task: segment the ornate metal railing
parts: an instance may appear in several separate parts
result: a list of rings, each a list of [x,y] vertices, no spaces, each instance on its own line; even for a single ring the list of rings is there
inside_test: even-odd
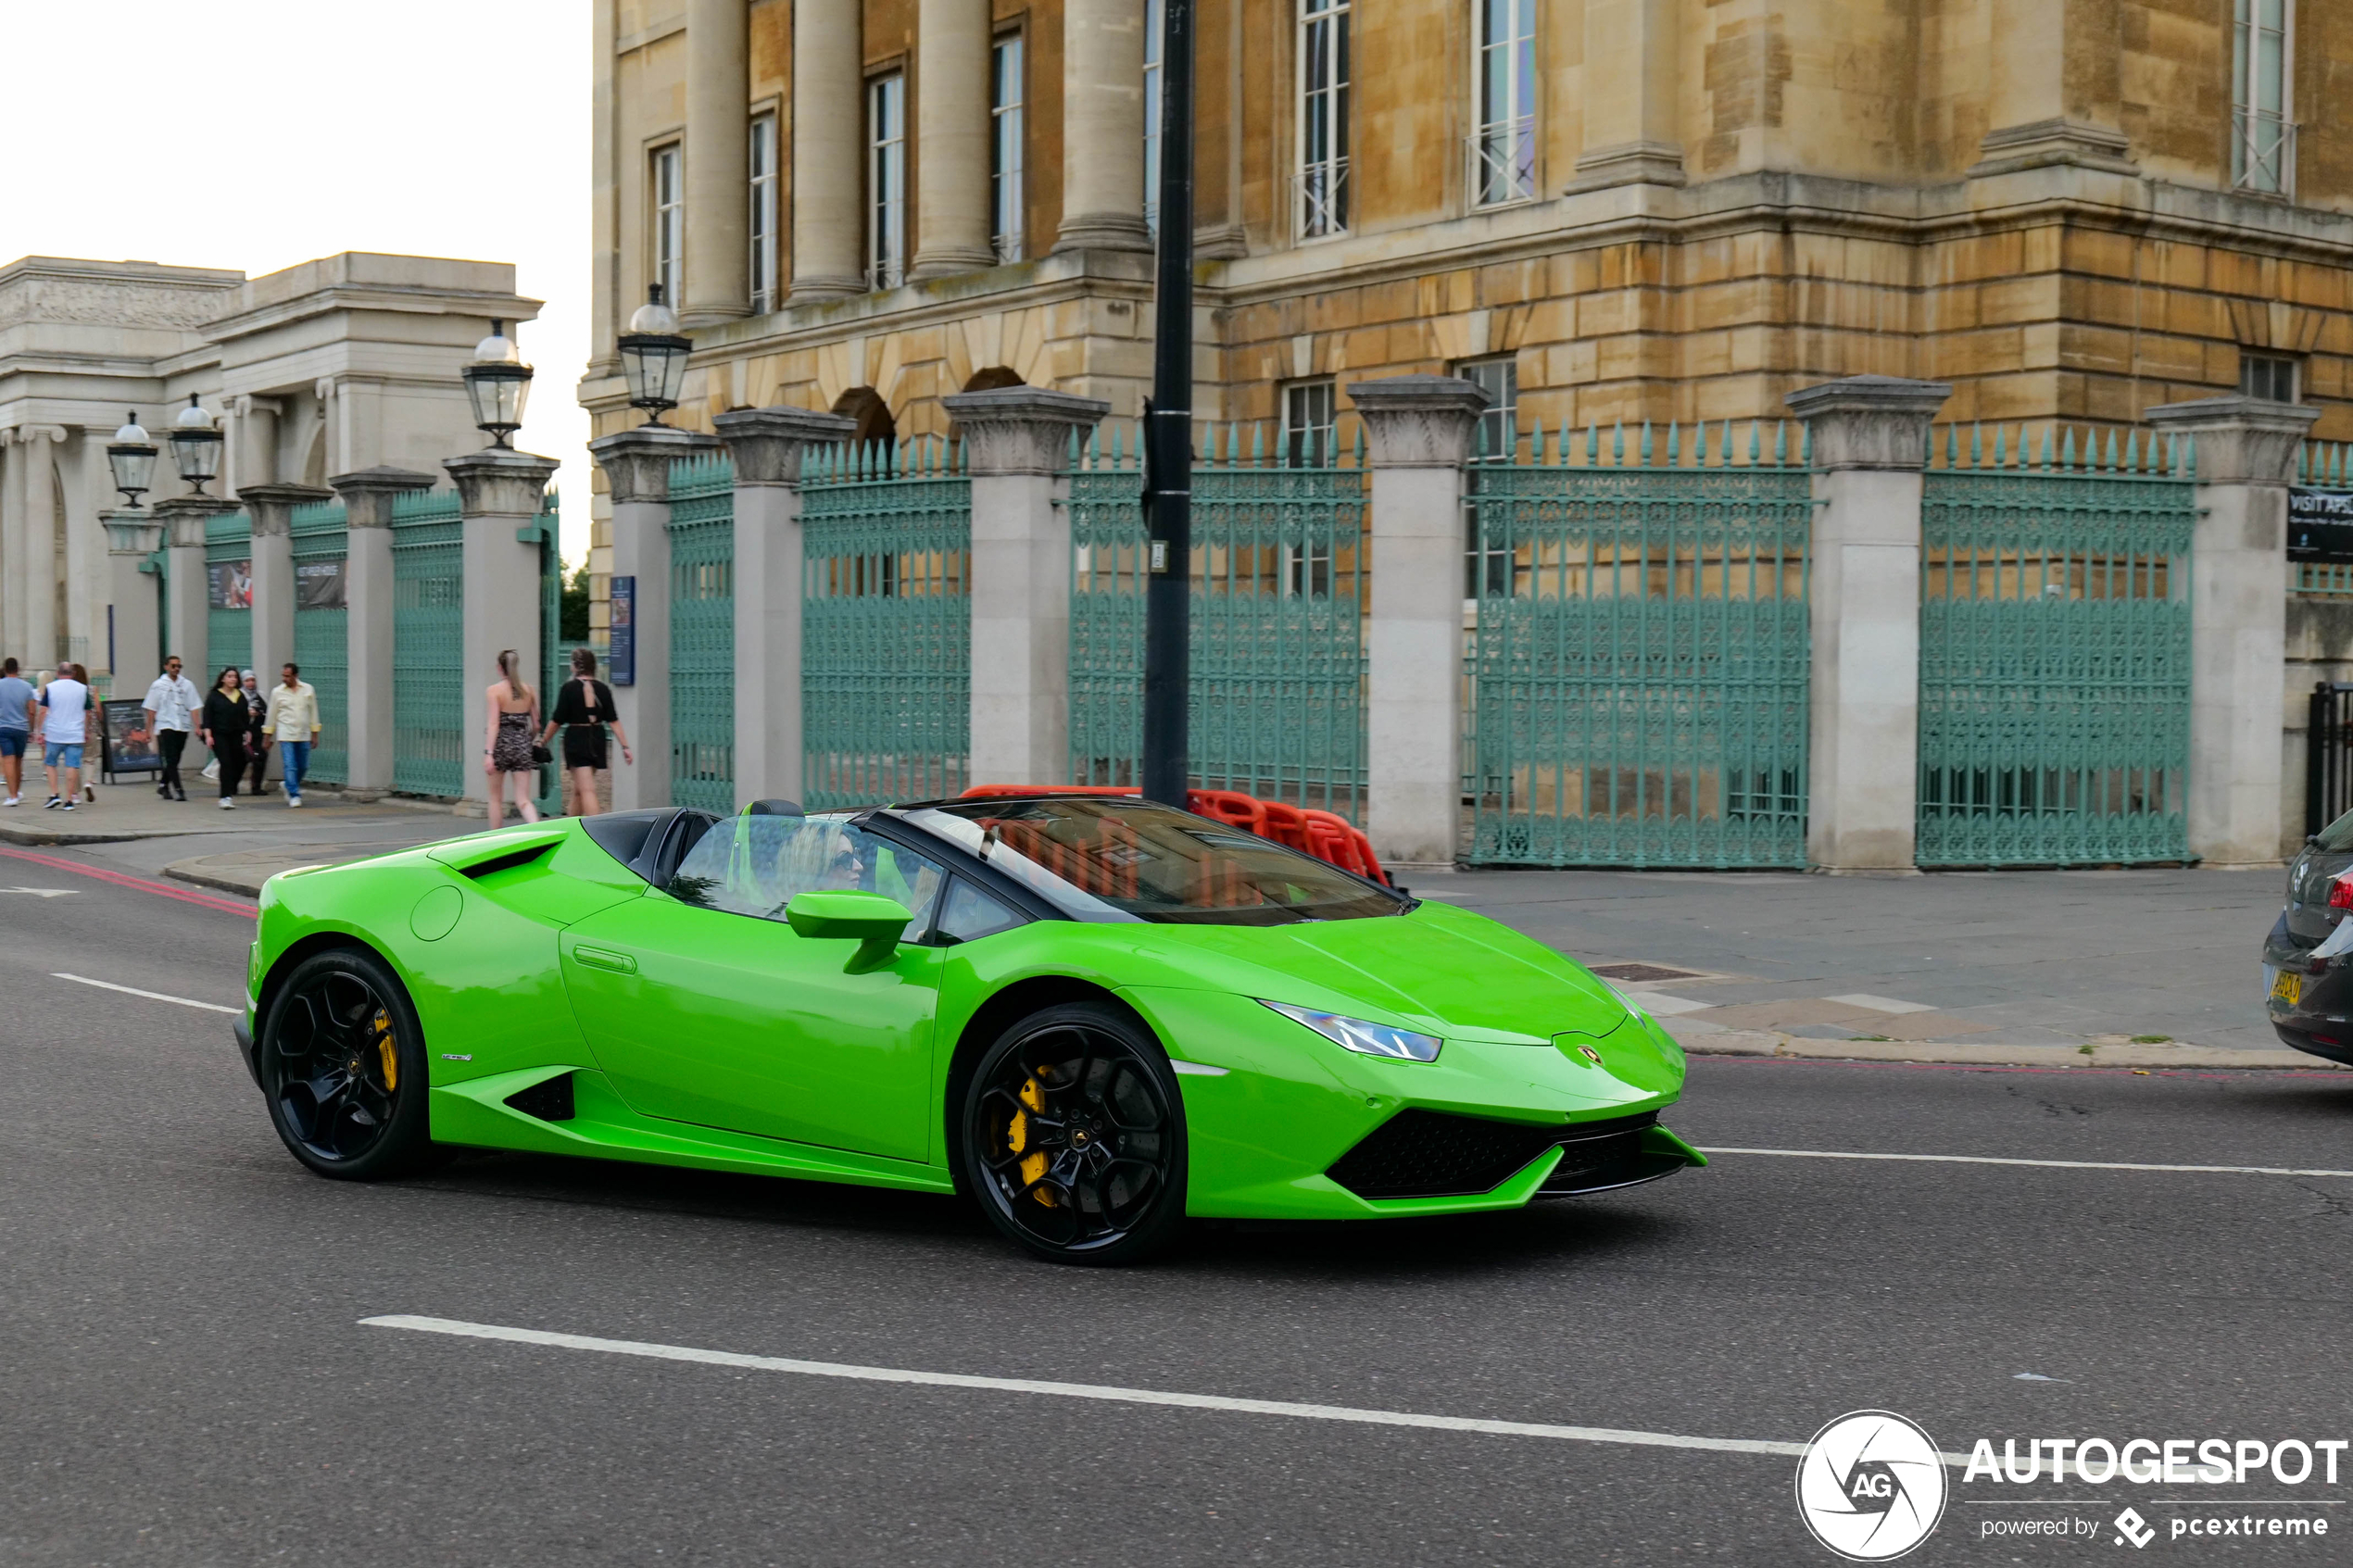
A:
[[[395,499],[391,527],[395,596],[394,716],[394,788],[400,792],[452,797],[464,794],[462,527],[458,493],[445,490],[409,493]]]
[[[346,513],[341,501],[301,505],[293,509],[291,527],[296,591],[293,655],[303,678],[315,688],[321,729],[310,757],[306,777],[323,784],[343,784],[348,779],[348,614],[346,602]]]
[[[734,469],[730,458],[722,456],[674,462],[669,483],[671,754],[669,763],[673,802],[726,814],[736,809],[734,751],[735,620],[733,592]]]
[[[233,665],[241,669],[250,664],[252,656],[251,575],[251,521],[245,512],[211,515],[206,521],[207,629],[208,689],[221,669]]]

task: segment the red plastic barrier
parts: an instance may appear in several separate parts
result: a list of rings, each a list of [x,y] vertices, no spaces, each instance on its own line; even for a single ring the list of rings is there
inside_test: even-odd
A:
[[[1385,885],[1392,885],[1365,834],[1336,813],[1259,799],[1236,791],[1194,789],[1188,792],[1188,807],[1193,813],[1294,847]],[[976,784],[963,792],[961,798],[986,799],[1047,795],[1139,796],[1141,790],[1132,786],[1086,785],[1045,786]]]

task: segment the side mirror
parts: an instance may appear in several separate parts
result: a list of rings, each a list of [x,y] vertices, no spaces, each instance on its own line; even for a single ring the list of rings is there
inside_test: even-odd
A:
[[[788,924],[799,937],[816,940],[854,940],[862,944],[845,969],[860,971],[877,967],[892,959],[902,933],[912,918],[912,912],[898,901],[878,894],[849,890],[812,890],[794,895],[785,910]]]

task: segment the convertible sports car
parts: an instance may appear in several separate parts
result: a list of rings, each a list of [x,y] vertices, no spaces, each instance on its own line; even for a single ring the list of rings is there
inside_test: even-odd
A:
[[[816,814],[765,801],[731,819],[678,808],[535,824],[271,879],[265,887],[238,1042],[285,1146],[321,1175],[371,1180],[416,1170],[453,1145],[585,1156],[972,1195],[1008,1238],[1056,1261],[1126,1262],[1165,1243],[1187,1217],[1341,1219],[1478,1211],[1632,1185],[1705,1160],[1657,1121],[1683,1081],[1682,1053],[1648,1016],[1557,953],[1474,913],[1413,897],[1242,830],[1136,798],[1043,794]]]

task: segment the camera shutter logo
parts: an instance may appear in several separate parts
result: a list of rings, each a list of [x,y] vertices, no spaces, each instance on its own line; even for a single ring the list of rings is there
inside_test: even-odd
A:
[[[1899,1558],[1929,1537],[1940,1520],[1949,1493],[1945,1467],[1933,1442],[1917,1424],[1889,1411],[1859,1411],[1836,1418],[1813,1436],[1801,1458],[1796,1479],[1797,1506],[1808,1529],[1823,1546],[1848,1562],[1878,1562]]]

